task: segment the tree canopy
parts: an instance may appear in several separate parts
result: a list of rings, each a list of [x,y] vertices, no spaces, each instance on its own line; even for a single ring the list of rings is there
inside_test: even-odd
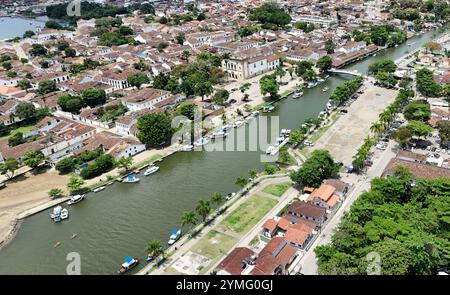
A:
[[[158,145],[162,144],[173,134],[173,130],[171,126],[171,117],[167,113],[163,112],[158,112],[156,113],[151,113],[145,114],[138,118],[137,125],[138,132],[137,136],[142,143],[150,145]]]
[[[314,150],[311,155],[296,172],[291,173],[291,179],[296,182],[301,184],[302,186],[319,187],[323,180],[328,178],[332,178],[336,176],[340,167],[336,164],[327,150]]]
[[[263,5],[250,11],[249,18],[251,20],[260,22],[263,26],[263,28],[270,28],[283,27],[291,22],[291,16],[287,13],[275,3],[264,3]]]
[[[371,190],[362,194],[355,202],[351,208],[349,214],[345,215],[338,229],[332,236],[331,244],[317,247],[315,251],[319,264],[319,274],[367,274],[371,262],[367,258],[367,254],[374,252],[380,256],[381,261],[380,274],[413,275],[435,274],[439,268],[447,266],[450,259],[449,229],[448,213],[450,209],[450,179],[427,180],[414,179],[408,171],[400,167],[392,177],[373,179]]]

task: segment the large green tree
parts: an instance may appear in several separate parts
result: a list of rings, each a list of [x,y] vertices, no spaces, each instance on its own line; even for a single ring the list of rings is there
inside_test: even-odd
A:
[[[167,113],[163,112],[158,112],[156,113],[149,113],[142,116],[138,118],[137,125],[138,132],[137,136],[142,143],[150,145],[159,145],[163,143],[173,134],[173,130],[171,126],[171,117]]]
[[[291,173],[291,179],[296,182],[301,184],[303,186],[319,187],[324,179],[336,177],[339,167],[334,161],[328,151],[324,150],[314,150],[311,155],[296,172]]]

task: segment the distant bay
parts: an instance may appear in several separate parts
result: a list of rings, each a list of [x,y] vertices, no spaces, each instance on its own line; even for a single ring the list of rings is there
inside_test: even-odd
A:
[[[34,18],[30,18],[13,16],[14,17],[0,17],[0,40],[4,40],[11,39],[17,37],[22,37],[23,33],[28,30],[32,30],[32,31],[36,32],[36,30],[45,26],[45,22],[49,19],[45,16],[42,16]]]

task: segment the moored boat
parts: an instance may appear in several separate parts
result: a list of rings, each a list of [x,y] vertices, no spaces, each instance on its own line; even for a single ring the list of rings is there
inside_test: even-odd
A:
[[[181,229],[175,229],[170,232],[171,234],[169,238],[168,244],[171,245],[175,243],[181,236],[182,232],[181,233]]]
[[[101,191],[105,189],[107,187],[104,186],[100,186],[102,187],[98,187],[92,190],[94,191],[92,192],[96,193]]]
[[[152,165],[149,166],[144,173],[145,177],[146,176],[150,175],[158,171],[159,169],[159,167],[152,164]]]
[[[77,195],[72,196],[68,202],[67,203],[68,205],[72,205],[80,202],[84,199],[84,194],[82,195],[79,194]]]
[[[328,87],[324,87],[322,90],[322,92],[326,92],[330,89]]]
[[[62,220],[68,219],[69,215],[69,213],[68,209],[65,208],[61,210],[61,212],[60,216]]]
[[[61,211],[64,209],[60,206],[55,206],[57,207],[53,208],[53,213],[49,215],[51,216],[50,217],[56,222],[62,221],[61,220]]]
[[[140,181],[140,179],[135,177],[134,174],[131,173],[121,181],[124,183],[136,183]]]
[[[136,266],[138,265],[139,261],[137,258],[134,258],[130,256],[124,259],[120,269],[119,269],[118,273],[122,274],[130,270]]]
[[[264,106],[262,109],[262,112],[267,113],[272,111],[276,108],[272,105],[266,105],[268,106]]]
[[[207,138],[203,137],[201,137],[201,138],[194,142],[194,146],[201,146],[205,145],[209,143],[209,140]]]
[[[221,130],[216,132],[215,131],[212,135],[212,138],[216,139],[217,138],[224,138],[228,135],[225,131]]]

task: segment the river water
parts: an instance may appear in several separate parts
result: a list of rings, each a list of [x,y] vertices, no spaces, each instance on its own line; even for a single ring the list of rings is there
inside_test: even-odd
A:
[[[81,256],[81,274],[112,274],[118,269],[123,258],[130,255],[144,259],[146,243],[153,239],[158,239],[164,243],[168,240],[169,231],[180,226],[180,217],[183,211],[194,209],[199,199],[208,198],[215,190],[224,194],[239,189],[234,183],[237,176],[248,176],[248,170],[253,168],[262,169],[259,152],[180,152],[169,157],[159,164],[161,170],[149,177],[141,176],[141,182],[137,184],[129,184],[117,183],[96,194],[89,194],[86,200],[70,208],[70,219],[56,224],[49,219],[50,209],[30,217],[24,221],[15,239],[0,251],[0,274],[65,274],[68,263],[66,257],[69,252],[78,252]],[[279,103],[276,109],[270,116],[280,116],[280,128],[297,129],[306,119],[317,116],[325,107],[329,96],[336,86],[347,79],[342,77],[330,77],[324,84],[313,89],[307,89],[300,99],[287,98]],[[358,63],[349,66],[345,69],[366,73],[369,65],[373,62],[387,58],[396,59],[418,47],[434,37],[431,32],[408,40],[411,46],[403,45],[383,51]],[[321,91],[325,85],[331,89],[325,93]],[[75,239],[70,239],[73,233],[79,233]],[[60,247],[54,248],[54,243],[61,242]]]

